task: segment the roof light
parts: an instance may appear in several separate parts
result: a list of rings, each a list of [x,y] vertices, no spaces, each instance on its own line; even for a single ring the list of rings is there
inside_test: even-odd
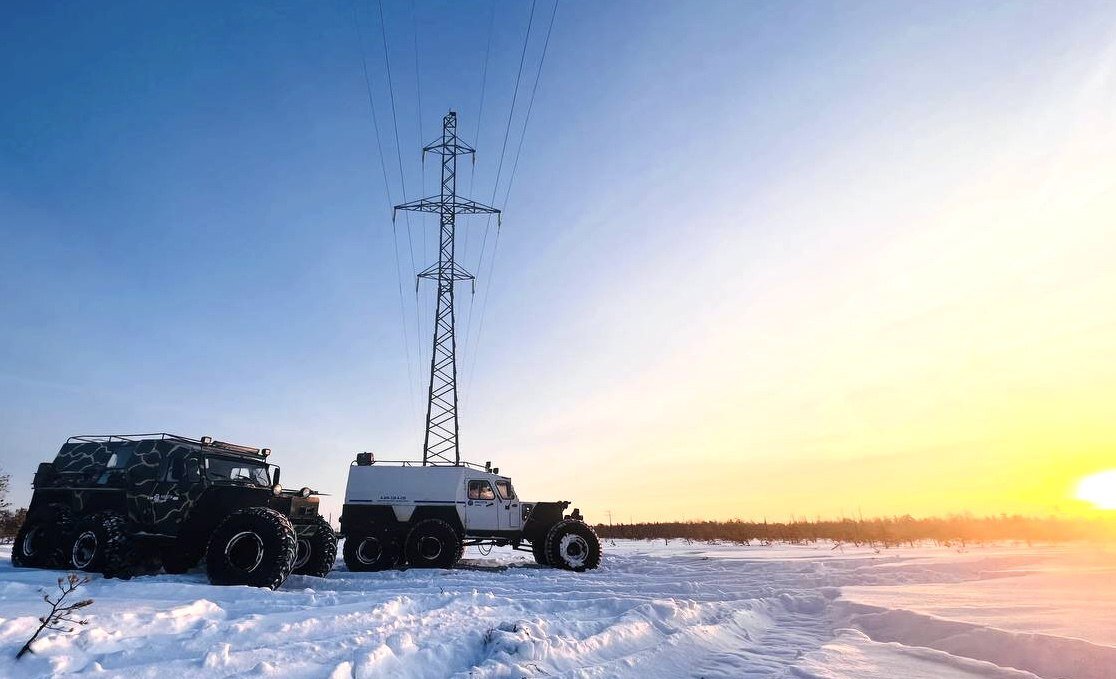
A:
[[[214,439],[210,436],[202,436],[200,440],[202,445],[212,445]]]
[[[299,496],[303,498],[309,498],[313,491],[308,487],[302,487],[299,492]]]
[[[263,448],[260,450],[260,454],[264,457],[268,457],[271,453],[271,449],[269,448]]]

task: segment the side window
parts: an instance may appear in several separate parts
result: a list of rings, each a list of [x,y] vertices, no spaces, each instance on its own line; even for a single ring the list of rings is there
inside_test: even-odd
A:
[[[132,457],[135,446],[130,445],[121,447],[111,454],[106,464],[104,469],[95,482],[99,485],[104,485],[108,484],[111,474],[125,468],[129,463]],[[118,477],[118,481],[123,479]]]
[[[185,455],[180,453],[171,456],[167,462],[165,474],[163,480],[169,482],[177,482],[182,481],[185,477]]]
[[[117,469],[126,467],[130,464],[135,451],[136,446],[130,445],[128,446],[119,448],[117,452],[111,457],[107,467],[111,469]]]
[[[496,488],[501,499],[508,500],[515,499],[515,494],[510,482],[505,480],[496,480]]]
[[[111,470],[112,471],[117,466],[118,456],[117,452],[112,454],[106,464],[105,468],[96,481],[97,485],[107,485]]]
[[[495,494],[489,482],[484,480],[471,480],[468,486],[468,498],[472,500],[495,500]]]

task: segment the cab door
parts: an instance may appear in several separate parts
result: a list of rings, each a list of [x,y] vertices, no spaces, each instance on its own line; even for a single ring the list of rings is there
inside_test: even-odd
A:
[[[522,518],[520,504],[510,481],[505,479],[496,479],[495,486],[497,497],[497,501],[500,507],[499,512],[500,530],[520,530],[522,526]]]
[[[466,491],[466,522],[468,531],[494,531],[500,529],[499,515],[500,509],[495,490],[488,479],[468,479]]]
[[[164,472],[155,484],[155,492],[152,498],[152,525],[155,532],[171,535],[177,533],[193,500],[190,496],[190,491],[196,487],[200,487],[200,474],[197,458],[189,459],[189,450],[176,450],[168,457]]]

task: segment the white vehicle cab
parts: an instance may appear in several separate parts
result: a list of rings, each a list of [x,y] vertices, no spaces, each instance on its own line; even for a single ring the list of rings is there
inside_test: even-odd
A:
[[[564,517],[569,501],[528,503],[520,501],[509,477],[499,475],[499,469],[471,464],[424,466],[406,462],[377,462],[371,453],[359,453],[350,468],[341,521],[341,532],[345,538],[343,552],[346,565],[353,571],[381,570],[402,565],[449,568],[460,559],[467,545],[510,545],[516,549],[531,550],[539,564],[579,571],[598,567],[602,548],[594,531],[583,521],[578,509]]]

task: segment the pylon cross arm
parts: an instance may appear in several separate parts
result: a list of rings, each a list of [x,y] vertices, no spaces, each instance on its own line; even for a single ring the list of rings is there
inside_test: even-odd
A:
[[[458,214],[500,214],[500,210],[480,203],[472,200],[460,198],[454,201],[453,206],[454,212]]]
[[[393,213],[400,210],[420,212],[437,213],[447,212],[455,214],[500,214],[500,210],[469,199],[453,198],[449,200],[443,200],[441,196],[432,196],[394,206]]]
[[[432,153],[445,156],[455,156],[475,153],[475,149],[466,144],[455,137],[447,142],[438,141],[423,148],[423,153]]]
[[[457,264],[453,263],[452,269],[448,272],[448,277],[455,281],[464,280],[472,280],[476,277]],[[441,267],[437,263],[417,274],[419,278],[434,280],[439,280],[441,277]]]

